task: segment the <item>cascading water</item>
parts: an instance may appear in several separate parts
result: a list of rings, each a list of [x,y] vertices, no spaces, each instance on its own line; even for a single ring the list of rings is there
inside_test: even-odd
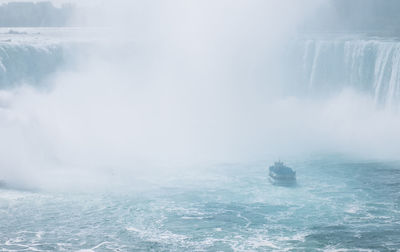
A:
[[[400,100],[400,42],[396,40],[388,40],[376,38],[367,38],[363,39],[353,38],[339,38],[328,39],[301,39],[296,41],[290,48],[288,53],[291,67],[294,71],[296,77],[290,80],[306,93],[323,93],[327,94],[337,92],[344,88],[352,88],[358,91],[366,93],[374,98],[376,104],[388,107],[395,106]]]
[[[5,28],[0,28],[0,90],[17,88],[23,85],[34,86],[39,87],[45,85],[46,79],[58,71],[65,70],[73,70],[76,65],[81,54],[85,55],[84,52],[87,52],[88,40],[87,36],[73,36],[76,32],[75,29],[37,28],[23,28],[18,30]]]
[[[28,84],[32,85],[37,84],[44,80],[45,77],[54,72],[62,66],[65,61],[64,49],[62,45],[52,44],[54,45],[37,45],[5,43],[0,43],[0,89],[8,89],[23,84]]]

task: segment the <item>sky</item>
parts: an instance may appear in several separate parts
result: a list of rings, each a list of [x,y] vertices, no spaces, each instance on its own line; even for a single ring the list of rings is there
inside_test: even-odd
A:
[[[38,1],[20,0],[0,0],[0,4],[12,2],[42,2],[47,1],[52,2],[55,6],[59,6],[65,3],[74,3],[80,6],[86,6],[95,4],[99,4],[105,1],[103,0],[44,0]]]

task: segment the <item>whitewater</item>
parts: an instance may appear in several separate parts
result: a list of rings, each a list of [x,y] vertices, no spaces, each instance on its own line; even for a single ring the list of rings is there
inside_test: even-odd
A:
[[[170,177],[164,181],[147,181],[140,192],[128,188],[118,191],[99,193],[50,193],[1,190],[0,203],[1,226],[0,247],[6,251],[149,251],[334,251],[396,251],[399,245],[399,201],[398,181],[400,177],[398,163],[358,162],[337,157],[290,162],[297,169],[299,185],[295,188],[289,188],[272,186],[266,177],[265,164],[240,164],[220,166],[207,172]]]
[[[110,29],[53,28],[1,28],[0,36],[0,250],[7,251],[397,251],[400,247],[400,144],[398,108],[400,92],[400,42],[395,38],[367,36],[363,34],[296,34],[277,48],[261,50],[263,43],[253,44],[251,39],[264,39],[258,35],[244,42],[232,39],[217,41],[197,37],[171,38],[158,42],[164,35],[161,31],[155,38],[135,39],[123,32],[118,41]],[[297,171],[297,187],[281,187],[272,185],[268,179],[268,165],[281,158]]]

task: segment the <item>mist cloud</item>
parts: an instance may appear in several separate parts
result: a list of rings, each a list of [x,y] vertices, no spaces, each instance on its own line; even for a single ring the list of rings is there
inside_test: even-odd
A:
[[[150,171],[173,170],[177,167],[190,167],[203,163],[243,162],[281,157],[293,157],[315,153],[343,152],[368,157],[372,155],[390,157],[397,156],[397,129],[400,122],[392,113],[376,109],[370,99],[352,90],[345,90],[337,96],[321,100],[285,96],[282,92],[281,73],[285,74],[285,69],[280,68],[280,53],[285,50],[282,46],[293,34],[300,21],[314,9],[316,3],[292,1],[157,1],[115,1],[96,6],[90,15],[92,22],[104,25],[104,38],[91,48],[90,56],[80,63],[78,71],[57,73],[52,79],[52,89],[45,93],[27,87],[5,92],[1,99],[0,122],[2,143],[0,149],[3,154],[0,160],[3,174],[15,179],[30,180],[42,187],[81,183],[92,176],[92,180],[107,181],[107,176],[118,171],[133,177]],[[29,178],[24,174],[37,174]]]

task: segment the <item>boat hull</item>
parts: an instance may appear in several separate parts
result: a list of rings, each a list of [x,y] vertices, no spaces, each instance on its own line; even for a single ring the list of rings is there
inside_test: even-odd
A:
[[[296,179],[276,179],[270,176],[269,179],[269,180],[271,183],[272,184],[278,186],[292,187],[297,185],[297,183]]]

